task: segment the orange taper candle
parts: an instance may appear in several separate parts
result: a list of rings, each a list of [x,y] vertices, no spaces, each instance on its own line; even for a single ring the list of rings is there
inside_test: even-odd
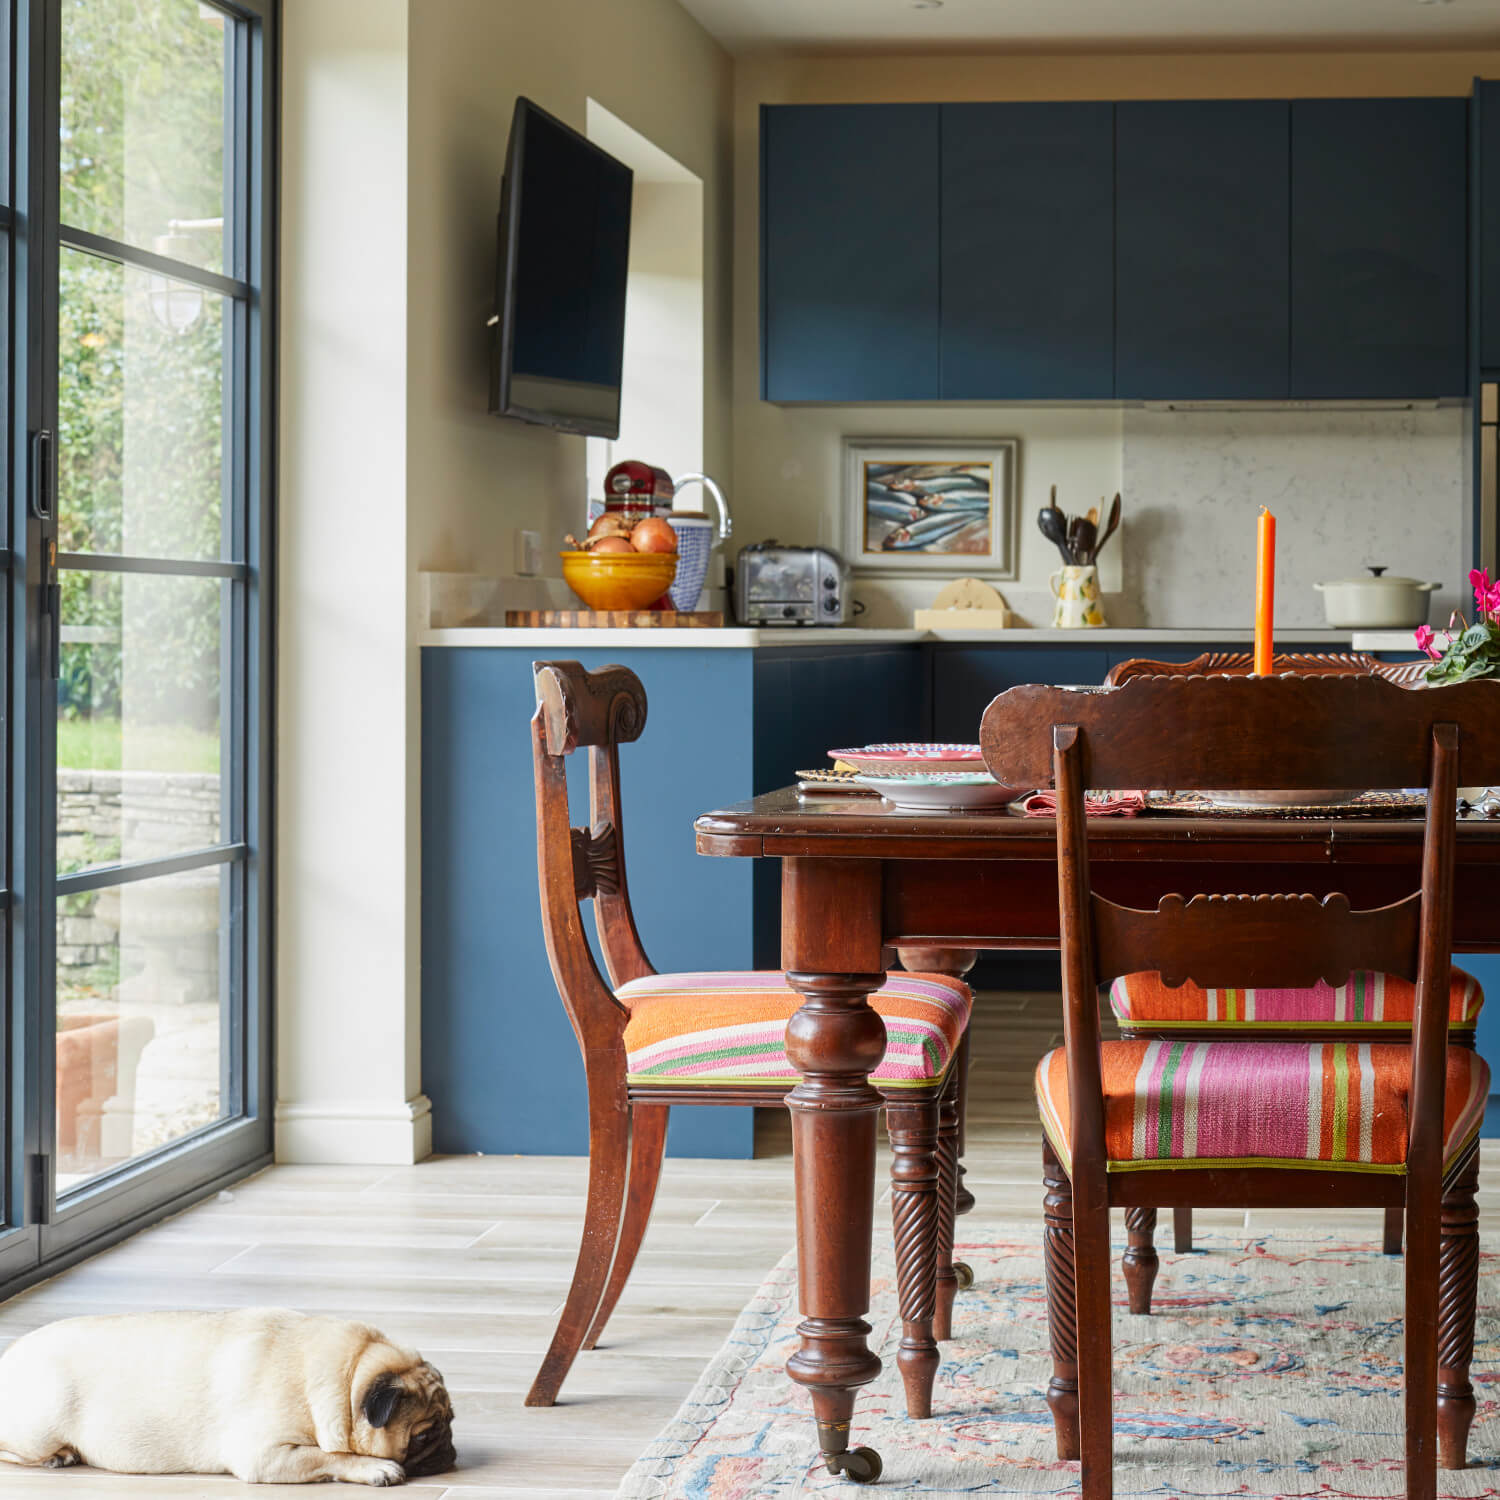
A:
[[[1270,676],[1273,669],[1273,639],[1276,518],[1268,509],[1262,507],[1257,524],[1257,564],[1254,655],[1254,670],[1257,675]]]

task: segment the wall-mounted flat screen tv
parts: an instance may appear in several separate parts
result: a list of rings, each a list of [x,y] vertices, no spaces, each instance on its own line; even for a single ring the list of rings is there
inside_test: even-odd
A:
[[[576,433],[613,438],[618,436],[633,173],[630,169],[523,96],[515,105],[501,195],[496,316],[492,330],[490,411]]]

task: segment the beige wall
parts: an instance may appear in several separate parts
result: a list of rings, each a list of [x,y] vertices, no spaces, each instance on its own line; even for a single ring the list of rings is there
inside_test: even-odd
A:
[[[1012,436],[1020,439],[1021,578],[1000,586],[1015,609],[1032,624],[1050,623],[1046,576],[1058,564],[1057,552],[1036,532],[1034,517],[1055,481],[1065,509],[1083,510],[1121,484],[1123,430],[1120,412],[1097,408],[1039,409],[1000,405],[778,407],[759,400],[759,106],[764,103],[810,103],[1469,94],[1475,75],[1500,76],[1500,51],[1483,53],[1071,55],[755,55],[738,58],[735,69],[734,366],[734,461],[731,496],[738,543],[772,537],[839,545],[840,440],[843,436],[950,437]],[[869,608],[863,624],[908,624],[911,606],[929,603],[934,583],[862,584],[855,593]],[[1126,523],[1105,555],[1102,581],[1107,592],[1118,589],[1129,566],[1131,499],[1126,495]],[[1144,618],[1143,600],[1114,599],[1111,623],[1136,624]],[[1017,233],[1037,232],[1042,226],[1017,225]]]
[[[726,473],[730,460],[729,297],[731,63],[728,57],[673,0],[549,0],[540,5],[511,0],[414,0],[411,12],[410,91],[410,201],[408,449],[412,569],[510,573],[511,529],[522,526],[542,532],[545,571],[558,573],[556,554],[565,530],[576,530],[587,498],[584,440],[487,415],[487,317],[493,307],[495,215],[513,101],[521,93],[583,131],[590,96],[701,179],[704,205],[704,460],[710,472]]]
[[[290,1161],[412,1161],[430,1150],[430,1119],[420,1091],[417,992],[415,769],[416,679],[405,625],[407,579],[406,398],[407,0],[298,0],[285,10],[283,84],[281,427],[279,507],[277,1105],[277,1156]]]
[[[584,509],[584,440],[487,416],[487,317],[492,307],[498,189],[514,100],[522,92],[581,129],[591,95],[702,178],[704,199],[704,458],[721,473],[729,466],[730,60],[672,0],[293,0],[283,31],[281,448],[279,526],[277,1151],[282,1160],[401,1162],[430,1150],[430,1107],[420,1091],[420,771],[417,570],[430,566],[509,572],[512,527],[540,530],[552,570],[563,530],[576,527]]]

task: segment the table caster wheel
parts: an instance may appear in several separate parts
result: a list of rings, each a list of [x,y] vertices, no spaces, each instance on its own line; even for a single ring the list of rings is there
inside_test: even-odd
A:
[[[844,1476],[856,1484],[873,1484],[879,1480],[883,1471],[883,1466],[879,1453],[867,1446],[859,1446],[840,1455],[839,1467]]]
[[[967,1290],[974,1285],[975,1277],[972,1267],[966,1263],[955,1261],[953,1265],[958,1291]]]

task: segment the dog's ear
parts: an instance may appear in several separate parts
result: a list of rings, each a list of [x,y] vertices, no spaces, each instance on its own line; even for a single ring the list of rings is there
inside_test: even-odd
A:
[[[372,1428],[384,1428],[390,1422],[401,1399],[406,1393],[396,1376],[386,1372],[372,1382],[363,1399],[362,1410],[365,1419]]]

